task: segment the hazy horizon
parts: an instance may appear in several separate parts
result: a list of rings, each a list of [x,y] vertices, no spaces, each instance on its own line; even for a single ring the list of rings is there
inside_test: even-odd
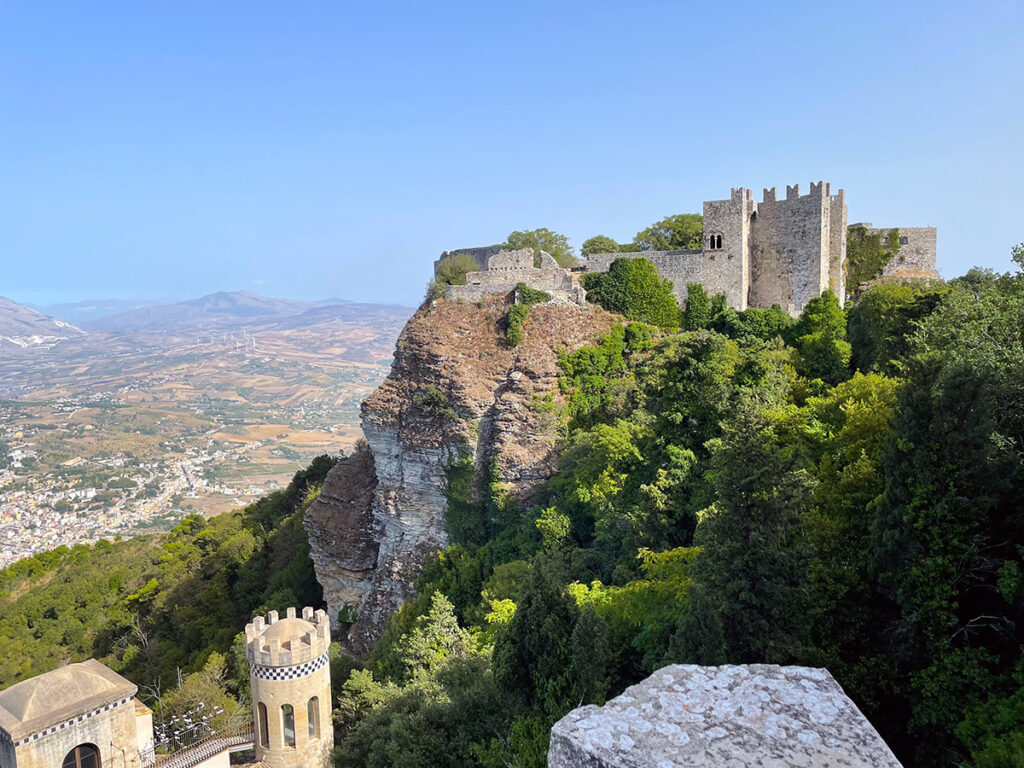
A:
[[[380,6],[208,4],[3,7],[0,11],[0,135],[5,171],[0,181],[0,247],[5,267],[0,294],[35,306],[111,298],[183,300],[226,289],[308,300],[337,296],[354,301],[416,305],[441,250],[500,242],[512,230],[545,227],[567,234],[577,249],[588,236],[605,234],[623,241],[667,214],[700,211],[702,200],[727,198],[731,187],[776,187],[822,179],[846,190],[850,222],[939,227],[938,268],[948,278],[976,265],[1008,271],[1010,246],[1024,239],[1018,217],[1024,202],[1024,166],[1018,144],[1024,109],[1016,89],[1024,76],[1024,7],[1011,2],[959,5],[869,3],[842,7],[808,3],[756,7],[524,2],[513,6]]]

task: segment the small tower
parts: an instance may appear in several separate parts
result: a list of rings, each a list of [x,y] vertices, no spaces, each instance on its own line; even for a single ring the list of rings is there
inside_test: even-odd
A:
[[[270,611],[267,620],[259,616],[246,626],[247,655],[250,665],[256,760],[271,768],[323,768],[328,765],[333,743],[329,658],[330,632],[326,611],[305,607],[299,619],[294,608],[288,608],[286,618],[280,620],[276,611]]]

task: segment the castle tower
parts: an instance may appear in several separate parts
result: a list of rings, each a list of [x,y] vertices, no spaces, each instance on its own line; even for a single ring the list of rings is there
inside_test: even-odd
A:
[[[328,658],[330,631],[326,611],[305,607],[299,619],[294,608],[288,608],[286,618],[279,620],[277,611],[270,611],[266,621],[260,615],[246,626],[247,655],[250,665],[256,760],[271,768],[326,768],[333,745],[330,672]]]

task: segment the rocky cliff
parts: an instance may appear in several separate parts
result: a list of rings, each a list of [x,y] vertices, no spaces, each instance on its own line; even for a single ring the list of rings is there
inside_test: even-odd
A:
[[[588,345],[611,327],[617,317],[595,307],[555,302],[531,306],[522,344],[513,348],[505,341],[503,319],[507,308],[505,296],[475,302],[439,300],[420,309],[407,324],[398,341],[390,377],[362,404],[362,427],[368,445],[340,462],[327,477],[321,496],[305,515],[314,565],[342,643],[354,654],[364,654],[379,636],[392,612],[412,596],[414,578],[430,554],[447,545],[445,480],[451,462],[471,456],[478,471],[492,464],[511,495],[525,503],[538,483],[552,474],[556,457],[555,420],[538,405],[551,392],[557,397],[557,351]]]

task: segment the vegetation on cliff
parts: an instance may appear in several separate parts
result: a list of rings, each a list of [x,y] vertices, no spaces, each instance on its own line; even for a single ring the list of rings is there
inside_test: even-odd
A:
[[[338,756],[338,765],[543,766],[549,729],[554,720],[581,703],[599,703],[666,663],[774,662],[828,667],[908,765],[1014,766],[1024,738],[1023,658],[1024,539],[1018,501],[1024,490],[1024,334],[1024,277],[975,272],[942,288],[874,287],[847,313],[828,292],[793,320],[778,308],[735,312],[716,297],[704,328],[691,317],[686,331],[666,334],[640,322],[616,328],[594,346],[561,356],[562,446],[559,469],[526,509],[509,500],[493,477],[467,463],[449,479],[451,546],[421,573],[417,599],[400,610],[364,668],[346,684],[340,699],[346,737]]]
[[[23,560],[0,572],[0,636],[4,650],[0,657],[0,688],[49,670],[63,663],[95,657],[141,686],[142,696],[167,713],[187,706],[190,697],[204,696],[231,713],[238,705],[226,706],[226,697],[247,698],[248,668],[238,634],[253,615],[297,605],[319,605],[323,597],[314,576],[302,517],[336,459],[323,455],[295,475],[289,486],[243,509],[208,519],[190,515],[167,534],[64,548]],[[179,681],[185,674],[186,690],[165,696]]]

